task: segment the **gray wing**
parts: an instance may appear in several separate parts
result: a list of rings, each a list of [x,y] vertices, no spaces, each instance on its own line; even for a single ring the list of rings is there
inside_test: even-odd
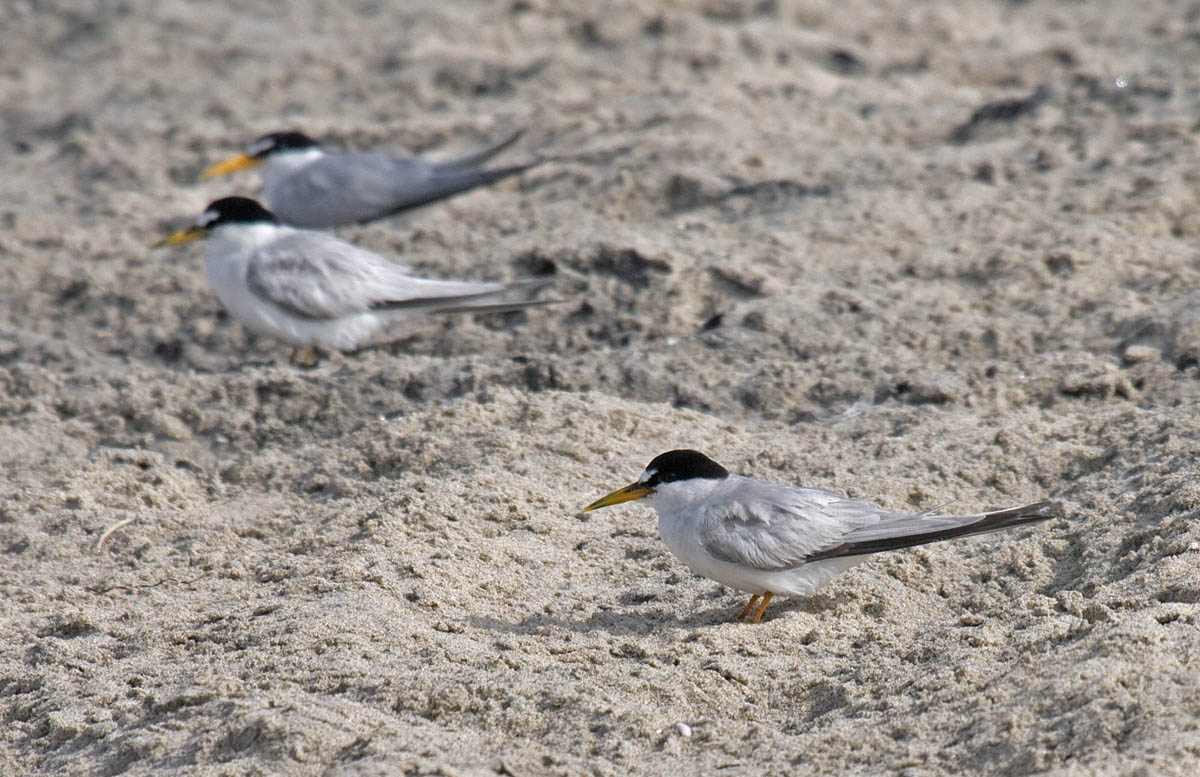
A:
[[[297,230],[274,241],[258,250],[248,262],[246,281],[252,293],[296,316],[315,320],[332,319],[370,310],[389,309],[415,309],[434,310],[506,291],[509,287],[500,283],[433,280],[410,276],[403,266],[392,263],[377,255],[322,232]]]
[[[392,212],[415,192],[427,189],[434,176],[433,165],[419,157],[396,159],[380,153],[328,153],[279,182],[269,193],[269,207],[286,222],[307,227],[324,227],[364,222]]]
[[[390,215],[519,173],[533,165],[529,164],[486,170],[463,166],[455,161],[447,163],[432,163],[421,157],[393,158],[381,153],[331,153],[321,157],[277,184],[270,193],[269,205],[284,221],[306,227],[326,227],[364,222]]]
[[[851,499],[816,489],[785,486],[744,479],[731,508],[714,504],[702,520],[701,533],[703,546],[713,557],[763,570],[776,571],[826,559],[865,555],[998,530],[1048,519],[1049,501],[968,516],[942,516],[889,511],[867,501]]]
[[[766,571],[775,571],[797,567],[807,562],[812,555],[841,543],[843,536],[860,527],[876,523],[886,514],[875,504],[816,489],[789,486],[739,477],[736,489],[729,494],[730,500],[711,506],[701,519],[699,534],[703,548],[717,559]]]

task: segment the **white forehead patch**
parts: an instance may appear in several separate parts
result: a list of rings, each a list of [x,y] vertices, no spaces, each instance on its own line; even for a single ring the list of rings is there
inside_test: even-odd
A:
[[[275,147],[276,143],[274,139],[267,137],[255,141],[249,145],[246,152],[248,156],[255,157],[264,153]]]
[[[204,228],[208,226],[213,222],[218,219],[220,214],[213,210],[207,210],[196,218],[195,225],[198,228]]]
[[[645,483],[654,477],[657,473],[657,469],[652,468],[648,468],[642,474],[638,481],[640,483]]]

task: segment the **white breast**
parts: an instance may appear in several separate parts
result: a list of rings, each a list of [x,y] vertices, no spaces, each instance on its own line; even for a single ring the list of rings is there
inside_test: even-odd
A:
[[[298,336],[287,320],[291,317],[254,295],[247,286],[247,270],[249,261],[258,246],[277,237],[280,228],[270,224],[219,227],[207,240],[205,263],[206,275],[215,293],[232,316],[254,332],[275,337],[291,345],[306,346],[312,342]]]

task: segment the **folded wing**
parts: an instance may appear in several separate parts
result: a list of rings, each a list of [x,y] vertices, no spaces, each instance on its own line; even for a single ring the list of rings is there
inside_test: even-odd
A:
[[[816,489],[793,487],[744,479],[733,498],[723,504],[714,504],[701,520],[699,535],[704,549],[717,559],[766,571],[779,571],[822,560],[865,555],[999,530],[1049,519],[1050,501],[968,516],[943,516],[887,511],[872,503]]]
[[[296,316],[312,320],[325,320],[373,310],[420,310],[432,313],[444,308],[460,307],[473,301],[535,286],[543,282],[517,282],[513,284],[427,279],[409,275],[404,267],[324,233],[299,231],[274,241],[251,258],[247,271],[247,284],[252,293]]]
[[[736,489],[720,504],[714,503],[701,519],[698,533],[704,549],[717,559],[765,571],[776,571],[798,567],[807,562],[812,555],[840,543],[843,536],[858,527],[879,521],[881,510],[873,504],[824,491],[740,478]]]
[[[458,159],[442,163],[431,162],[421,157],[393,158],[381,153],[329,153],[275,184],[268,192],[269,206],[286,222],[300,226],[318,228],[365,222],[425,204],[520,173],[537,162],[481,170]]]

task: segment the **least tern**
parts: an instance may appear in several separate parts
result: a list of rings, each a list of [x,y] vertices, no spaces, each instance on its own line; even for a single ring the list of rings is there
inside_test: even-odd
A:
[[[387,216],[520,173],[539,162],[487,169],[479,166],[517,140],[520,130],[496,143],[469,152],[449,160],[437,162],[418,156],[399,158],[376,152],[331,152],[323,150],[315,140],[295,130],[262,134],[242,152],[201,172],[202,179],[262,165],[264,169],[264,192],[267,205],[283,222],[303,227],[322,228],[365,222]]]
[[[406,268],[326,233],[286,226],[255,200],[242,197],[228,197],[212,202],[189,229],[181,229],[154,244],[153,248],[207,238],[206,274],[216,294],[232,315],[256,333],[269,335],[293,346],[291,361],[304,348],[303,364],[311,365],[316,359],[315,347],[350,351],[371,342],[381,331],[400,320],[423,314],[502,312],[545,303],[524,299],[515,301],[512,296],[547,285],[548,279],[533,278],[504,283],[425,279],[411,275]]]
[[[753,595],[735,620],[744,619],[762,598],[751,622],[759,623],[773,595],[807,595],[872,554],[1048,520],[1045,510],[1053,504],[1048,501],[961,517],[892,511],[868,502],[813,488],[787,485],[735,475],[700,452],[692,450],[673,450],[655,457],[635,483],[608,494],[584,508],[583,512],[643,498],[657,511],[659,533],[672,553],[698,574]]]

